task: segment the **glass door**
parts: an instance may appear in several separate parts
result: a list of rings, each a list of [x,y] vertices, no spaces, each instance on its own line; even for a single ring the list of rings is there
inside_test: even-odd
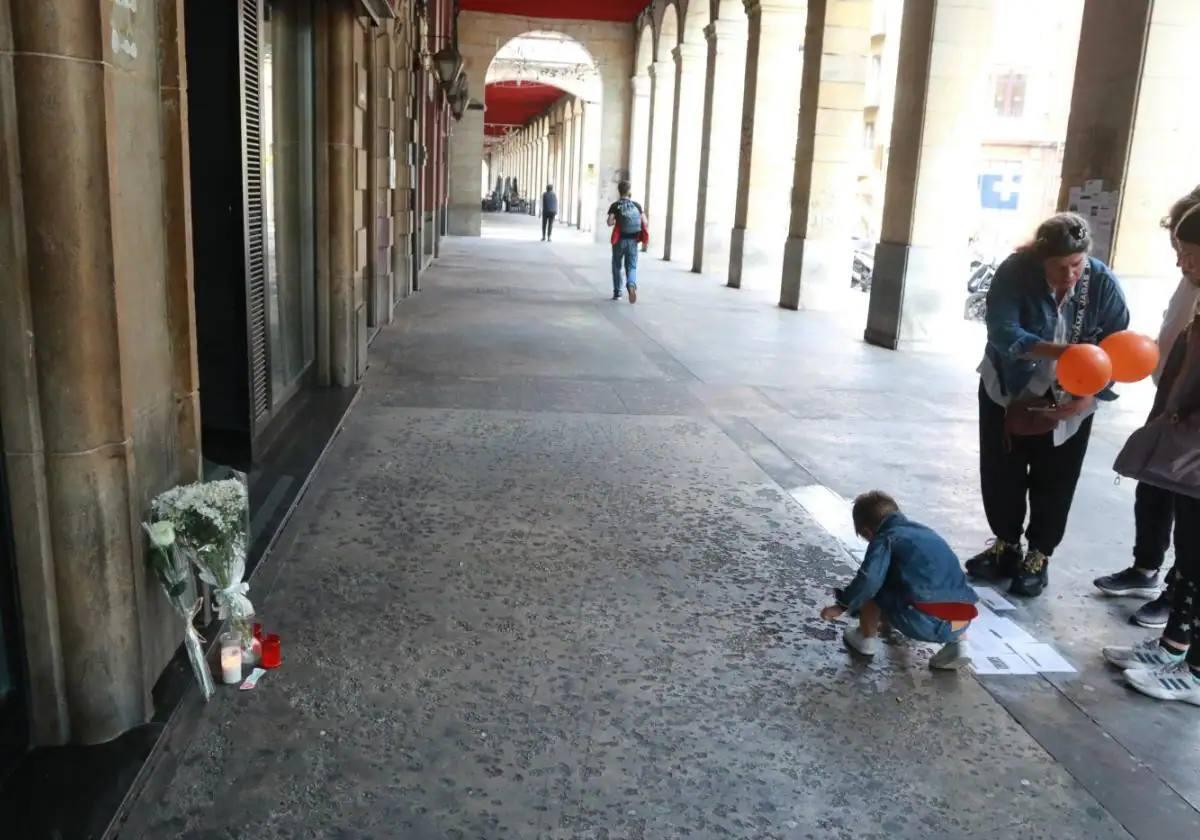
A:
[[[316,287],[315,254],[315,150],[313,10],[312,0],[273,0],[265,4],[266,18],[262,27],[261,53],[264,210],[272,408],[276,413],[300,388],[316,356],[315,291]]]

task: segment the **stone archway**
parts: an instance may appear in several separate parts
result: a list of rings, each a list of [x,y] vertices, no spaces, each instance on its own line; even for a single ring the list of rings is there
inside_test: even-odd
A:
[[[628,122],[630,95],[629,69],[633,60],[633,46],[628,24],[536,18],[468,11],[459,14],[459,45],[472,99],[482,102],[488,70],[500,49],[511,40],[534,31],[555,32],[577,41],[592,57],[600,79],[601,100],[590,105],[599,118],[599,144],[594,171],[584,171],[584,191],[595,189],[596,203],[591,212],[596,221],[593,227],[597,241],[607,241],[607,227],[599,216],[616,197],[616,183],[628,174],[625,169],[629,135]],[[449,232],[454,235],[479,236],[481,227],[481,208],[479,190],[479,164],[484,148],[484,112],[469,109],[455,126],[450,142],[450,201]]]

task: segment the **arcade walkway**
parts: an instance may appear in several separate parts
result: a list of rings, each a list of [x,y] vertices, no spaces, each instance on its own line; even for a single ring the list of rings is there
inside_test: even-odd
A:
[[[364,391],[280,542],[253,581],[254,603],[284,638],[285,665],[250,692],[221,691],[207,708],[190,707],[121,836],[458,838],[1197,837],[1200,827],[1200,720],[1196,709],[1163,707],[1129,693],[1097,662],[1101,643],[1141,636],[1120,619],[1133,605],[1094,598],[1089,580],[1125,560],[1132,531],[1132,489],[1113,486],[1107,464],[1138,406],[1099,420],[1075,518],[1046,598],[1010,613],[1021,627],[1064,652],[1079,674],[1019,677],[930,674],[923,647],[894,644],[870,666],[851,661],[817,611],[851,567],[835,533],[846,526],[796,502],[882,486],[947,535],[965,555],[985,537],[975,486],[974,345],[953,354],[882,351],[855,340],[862,326],[774,308],[769,302],[647,259],[639,305],[610,303],[605,250],[567,231],[543,245],[532,218],[486,215],[484,239],[449,239],[422,292],[376,342]]]

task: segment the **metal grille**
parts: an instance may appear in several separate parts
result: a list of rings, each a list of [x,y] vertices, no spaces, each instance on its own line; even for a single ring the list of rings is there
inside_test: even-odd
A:
[[[269,413],[271,405],[270,353],[265,260],[262,154],[260,45],[261,0],[241,0],[240,33],[242,89],[245,234],[247,307],[252,420],[257,421]]]

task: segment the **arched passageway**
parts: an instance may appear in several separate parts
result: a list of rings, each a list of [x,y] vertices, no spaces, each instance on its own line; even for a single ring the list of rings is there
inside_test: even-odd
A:
[[[465,10],[459,14],[459,46],[472,97],[484,100],[488,84],[515,82],[549,85],[564,91],[564,97],[525,126],[506,126],[503,158],[525,186],[541,189],[553,181],[560,196],[560,211],[583,229],[593,229],[598,239],[606,237],[601,213],[616,196],[616,182],[627,174],[628,139],[628,74],[633,52],[628,26],[613,22],[529,18]],[[480,162],[485,150],[485,110],[468,109],[451,140],[450,234],[479,236],[481,225]],[[499,141],[489,143],[493,155]]]

